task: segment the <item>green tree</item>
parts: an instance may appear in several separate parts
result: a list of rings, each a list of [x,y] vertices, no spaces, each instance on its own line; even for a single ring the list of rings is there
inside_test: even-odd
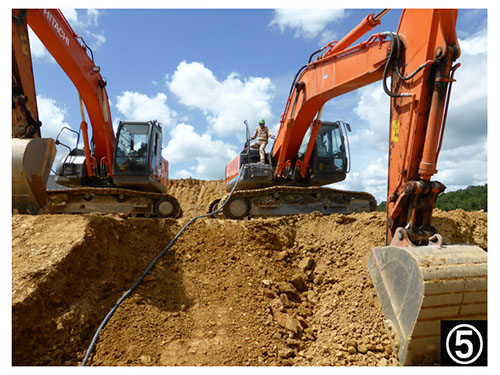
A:
[[[482,210],[487,211],[487,184],[480,186],[470,186],[465,189],[458,190],[453,192],[444,193],[437,197],[435,206],[442,210],[448,211],[460,208],[467,211],[473,211]]]
[[[468,211],[474,211],[483,210],[487,213],[487,184],[480,186],[470,186],[465,189],[444,193],[438,196],[435,205],[435,207],[445,211],[455,210],[459,208]],[[377,211],[386,211],[386,202],[384,201],[378,205]]]

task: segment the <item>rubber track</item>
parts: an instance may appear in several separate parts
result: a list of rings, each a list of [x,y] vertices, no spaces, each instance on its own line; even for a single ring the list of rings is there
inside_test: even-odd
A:
[[[105,196],[113,196],[112,199],[116,199],[115,196],[120,195],[139,198],[145,197],[146,198],[155,199],[158,201],[161,199],[168,199],[176,208],[176,214],[173,218],[178,218],[182,216],[182,210],[176,198],[169,194],[153,192],[148,192],[119,188],[105,188],[86,187],[82,188],[56,189],[46,191],[49,197],[63,194],[75,196],[87,194]],[[49,204],[49,212],[50,210],[50,202]]]
[[[370,203],[370,211],[375,211],[377,208],[377,203],[375,198],[371,194],[364,192],[351,191],[335,189],[323,187],[311,187],[289,186],[273,186],[265,188],[235,191],[233,194],[232,199],[241,198],[254,198],[269,195],[276,193],[281,194],[285,193],[290,194],[329,194],[327,195],[339,194],[344,196],[346,200],[357,199],[367,199]],[[211,212],[210,210],[217,201],[224,202],[227,198],[229,194],[227,194],[221,198],[213,200],[208,207],[209,211],[207,212]]]

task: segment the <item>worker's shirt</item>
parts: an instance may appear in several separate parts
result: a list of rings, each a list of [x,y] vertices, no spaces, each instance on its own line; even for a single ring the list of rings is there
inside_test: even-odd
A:
[[[273,137],[273,134],[267,126],[262,127],[258,126],[255,131],[251,139],[253,140],[253,139],[257,138],[257,141],[262,142],[267,142],[269,137]]]

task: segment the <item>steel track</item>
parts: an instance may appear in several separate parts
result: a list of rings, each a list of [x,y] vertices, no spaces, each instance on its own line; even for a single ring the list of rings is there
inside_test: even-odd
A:
[[[137,191],[128,189],[104,187],[106,188],[84,187],[86,188],[78,188],[47,190],[49,200],[48,207],[48,213],[85,213],[92,212],[115,213],[127,214],[131,216],[162,217],[158,212],[157,207],[160,202],[168,201],[173,207],[172,214],[166,217],[178,218],[182,215],[182,211],[176,198],[171,195],[163,193]]]
[[[313,200],[310,197],[314,195],[316,199],[331,200],[340,205],[344,204],[346,208],[346,213],[351,213],[347,207],[350,205],[347,203],[353,200],[364,200],[368,202],[369,207],[369,211],[375,211],[377,208],[377,203],[375,199],[371,194],[364,192],[350,191],[335,189],[324,187],[308,187],[286,186],[276,186],[257,189],[252,189],[235,191],[230,200],[245,199],[250,206],[257,199],[272,199],[277,196],[286,201],[288,197],[293,196],[295,200],[301,200],[296,197],[301,197],[302,202],[297,203],[297,213],[302,213],[300,207]],[[212,212],[215,207],[228,198],[228,193],[224,197],[213,200],[208,207],[208,212]],[[223,212],[224,217],[234,219],[227,207]],[[263,217],[267,217],[264,215],[248,215],[246,217],[252,216]],[[248,211],[252,212],[252,207],[249,207]],[[275,198],[273,201],[278,202]]]

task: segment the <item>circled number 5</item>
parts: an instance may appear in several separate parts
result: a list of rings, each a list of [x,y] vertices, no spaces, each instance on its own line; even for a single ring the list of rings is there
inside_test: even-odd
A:
[[[462,336],[469,336],[473,335],[473,331],[471,330],[457,330],[456,335],[456,341],[455,345],[460,346],[465,344],[467,346],[467,350],[465,354],[461,351],[456,350],[455,352],[457,356],[463,359],[469,358],[471,355],[473,351],[473,345],[471,341],[465,338],[462,338]]]

